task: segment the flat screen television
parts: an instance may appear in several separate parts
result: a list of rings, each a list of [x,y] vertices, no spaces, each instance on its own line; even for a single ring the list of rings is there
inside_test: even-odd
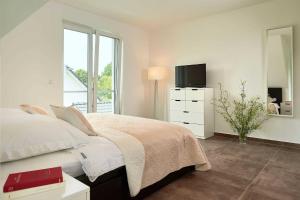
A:
[[[184,88],[185,87],[194,87],[201,88],[206,87],[206,64],[195,64],[193,65],[176,66],[175,69],[175,83],[176,87]]]

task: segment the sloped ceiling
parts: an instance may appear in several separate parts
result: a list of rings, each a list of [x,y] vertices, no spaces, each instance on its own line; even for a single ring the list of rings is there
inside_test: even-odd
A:
[[[1,38],[7,33],[15,27],[43,5],[49,0],[0,0],[0,38]]]

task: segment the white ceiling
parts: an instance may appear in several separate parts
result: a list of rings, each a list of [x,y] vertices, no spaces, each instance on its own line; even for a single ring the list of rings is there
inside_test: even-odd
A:
[[[155,29],[164,26],[196,18],[231,10],[256,4],[264,2],[269,0],[56,0],[56,1],[78,8],[82,9],[104,16],[109,17],[114,19],[143,27],[147,29]]]

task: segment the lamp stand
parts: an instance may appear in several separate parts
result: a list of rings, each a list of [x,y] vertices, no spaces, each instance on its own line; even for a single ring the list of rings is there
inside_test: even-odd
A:
[[[157,112],[156,114],[157,108],[156,110],[157,104],[158,90],[158,80],[155,80],[154,87],[154,104],[153,111],[153,115],[156,120],[157,116]]]

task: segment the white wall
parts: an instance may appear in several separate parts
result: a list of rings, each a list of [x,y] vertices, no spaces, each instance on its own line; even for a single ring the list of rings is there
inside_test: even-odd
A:
[[[11,30],[21,22],[27,17],[34,11],[36,10],[46,3],[49,0],[28,0],[24,1],[16,0],[1,0],[0,3],[0,25],[1,23],[0,30],[0,38],[5,35],[5,34]]]
[[[63,104],[63,19],[86,25],[91,26],[99,30],[108,31],[120,35],[123,40],[124,46],[123,64],[124,68],[123,105],[125,114],[144,116],[148,115],[147,103],[148,95],[147,91],[148,83],[145,79],[144,72],[148,65],[148,37],[147,33],[140,29],[130,25],[112,20],[106,18],[53,2],[49,2],[33,14],[1,39],[2,60],[1,89],[1,107],[15,107],[22,103],[31,103],[46,107],[50,104]]]
[[[3,80],[2,75],[2,47],[1,49],[2,44],[2,40],[0,40],[0,97],[2,97],[2,78]],[[2,98],[0,98],[0,105],[2,105]]]
[[[266,83],[263,62],[263,56],[264,30],[273,27],[291,25],[295,25],[294,56],[294,92],[295,114],[294,118],[274,118],[265,123],[264,128],[251,136],[256,137],[289,142],[300,143],[300,80],[296,78],[300,75],[300,1],[296,0],[288,0],[282,1],[272,1],[262,4],[212,16],[165,28],[159,31],[151,34],[150,45],[150,65],[158,65],[174,67],[175,65],[201,63],[207,63],[208,69],[207,68],[208,87],[217,87],[217,83],[220,82],[234,95],[238,95],[240,87],[240,80],[247,80],[247,93],[250,95],[259,95],[265,98],[266,92]],[[215,126],[215,132],[233,133],[230,128],[219,115],[216,115]],[[168,87],[174,86],[174,78],[169,81]],[[160,113],[165,119],[166,113]]]
[[[278,35],[274,35],[276,36],[269,36],[268,41],[267,61],[268,73],[268,87],[276,87],[287,88],[288,86],[288,75],[287,68],[284,56],[284,51],[282,43],[282,36]]]
[[[288,64],[287,59],[285,53],[290,51],[290,49],[284,49],[283,42],[283,36],[281,35],[272,35],[268,36],[266,59],[267,59],[266,64],[266,68],[268,69],[267,80],[268,88],[282,88],[282,101],[291,101],[291,99],[289,89],[289,77],[290,77],[289,73],[289,69],[290,65]]]

